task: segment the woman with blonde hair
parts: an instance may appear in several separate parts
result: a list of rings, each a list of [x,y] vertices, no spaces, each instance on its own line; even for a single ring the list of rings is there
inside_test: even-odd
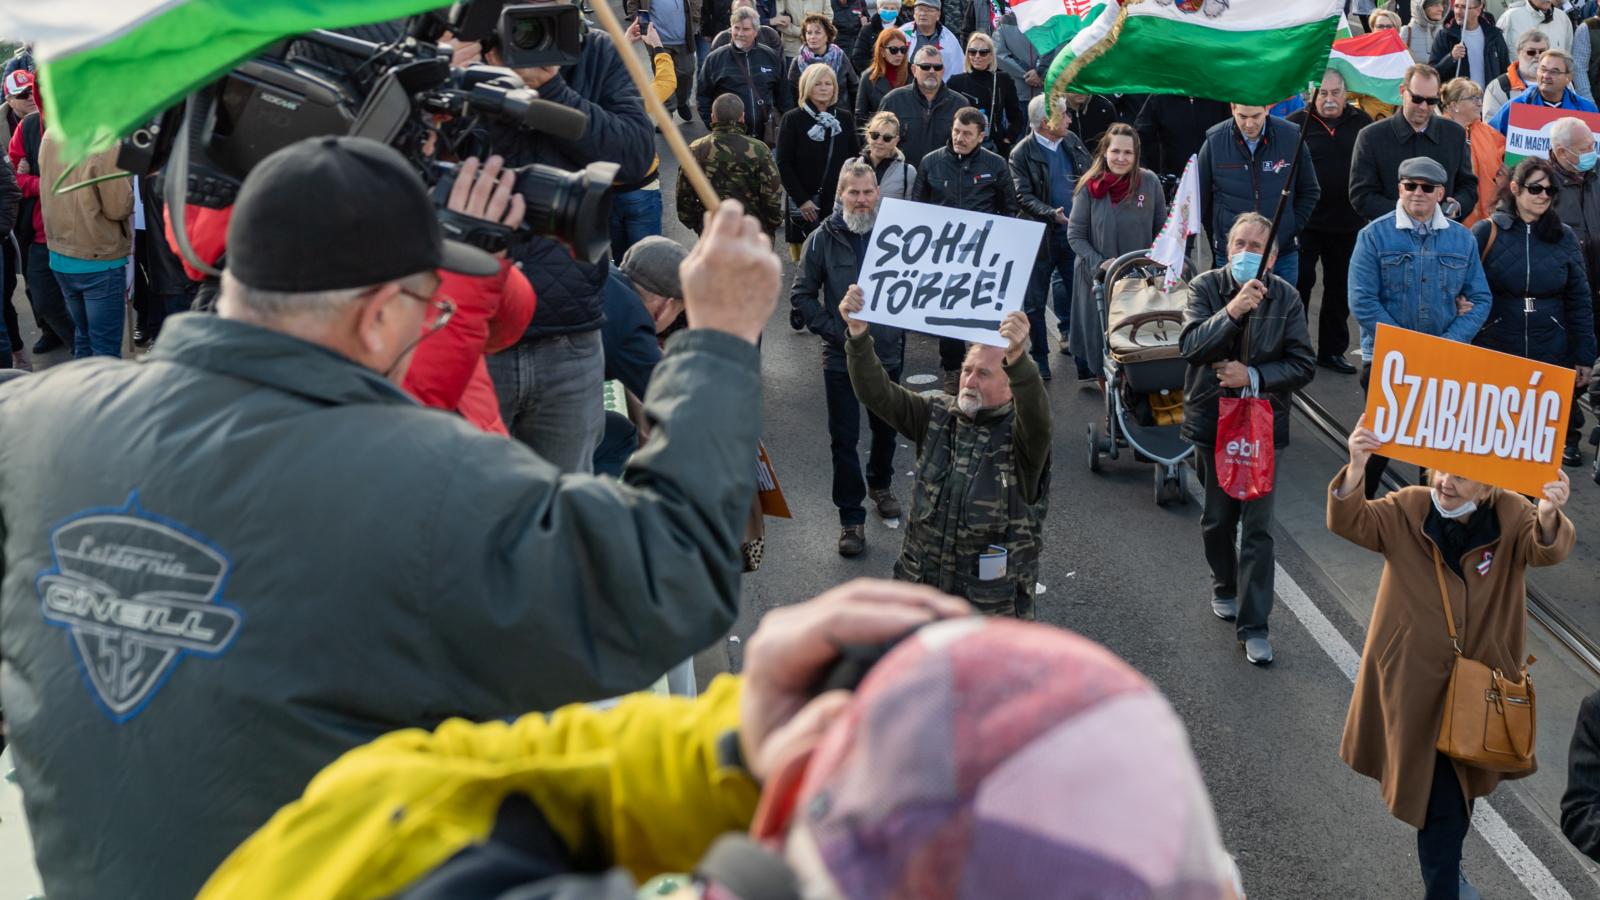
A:
[[[798,106],[782,116],[775,153],[779,174],[787,195],[786,214],[786,238],[793,259],[798,260],[801,243],[832,211],[838,176],[845,161],[856,154],[858,147],[857,133],[850,112],[837,105],[839,83],[832,67],[821,61],[806,68],[799,78]]]
[[[865,139],[859,160],[872,168],[877,178],[881,198],[910,199],[917,172],[916,167],[906,159],[898,148],[900,122],[892,112],[882,111],[873,115],[867,122],[863,130]]]
[[[1478,181],[1478,199],[1473,209],[1463,224],[1470,227],[1490,216],[1509,178],[1509,172],[1504,162],[1506,138],[1483,120],[1482,112],[1485,91],[1468,78],[1460,77],[1448,81],[1441,90],[1441,114],[1464,128],[1473,172]]]
[[[995,42],[989,34],[975,31],[967,40],[965,59],[965,71],[950,78],[947,84],[951,90],[967,95],[984,114],[989,124],[986,143],[1002,156],[1007,156],[1014,142],[1022,136],[1026,121],[1012,79],[999,72]]]

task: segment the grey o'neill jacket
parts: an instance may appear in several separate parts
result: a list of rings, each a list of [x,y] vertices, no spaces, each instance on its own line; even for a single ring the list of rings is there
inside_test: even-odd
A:
[[[739,544],[753,494],[761,406],[757,350],[731,335],[695,330],[676,336],[655,373],[644,407],[657,424],[620,481],[563,475],[517,442],[479,432],[452,414],[422,407],[378,375],[315,345],[234,320],[188,315],[170,320],[148,362],[85,360],[0,387],[0,658],[0,689],[46,893],[53,900],[191,897],[225,856],[343,752],[396,728],[435,726],[448,717],[495,719],[640,689],[676,662],[717,640],[734,621],[739,590]]]

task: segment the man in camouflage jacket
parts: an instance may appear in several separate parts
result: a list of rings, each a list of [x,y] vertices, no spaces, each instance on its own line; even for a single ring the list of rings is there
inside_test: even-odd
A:
[[[690,144],[690,150],[719,196],[740,201],[750,215],[756,216],[768,234],[774,233],[782,221],[782,185],[771,151],[760,140],[743,133],[744,103],[738,95],[729,93],[716,98],[711,107],[711,132]],[[678,219],[697,234],[701,231],[705,213],[704,205],[680,168],[676,189]]]
[[[1029,327],[1025,313],[1011,312],[999,327],[1007,348],[971,345],[963,364],[959,392],[954,398],[940,390],[917,394],[891,381],[874,351],[868,324],[851,317],[862,308],[862,290],[853,284],[839,308],[849,333],[845,349],[852,383],[860,403],[917,445],[916,475],[904,546],[894,569],[895,578],[927,584],[970,600],[981,612],[1034,619],[1033,603],[1047,502],[1051,423],[1047,397],[1036,365],[1027,354]]]

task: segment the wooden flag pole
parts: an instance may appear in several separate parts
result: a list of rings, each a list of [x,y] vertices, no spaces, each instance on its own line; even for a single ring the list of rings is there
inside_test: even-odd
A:
[[[608,0],[595,0],[591,7],[603,28],[616,46],[631,80],[635,83],[648,114],[665,138],[682,171],[700,199],[708,214],[715,211],[720,201],[707,177],[691,153],[687,143],[653,88],[653,77],[644,70]]]

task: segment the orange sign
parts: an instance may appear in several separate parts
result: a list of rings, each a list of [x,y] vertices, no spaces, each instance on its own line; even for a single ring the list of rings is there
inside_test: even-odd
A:
[[[1451,341],[1380,323],[1377,329],[1365,421],[1383,443],[1382,455],[1509,489],[1535,498],[1542,496],[1543,485],[1557,479],[1576,377],[1574,368],[1552,365]]]

